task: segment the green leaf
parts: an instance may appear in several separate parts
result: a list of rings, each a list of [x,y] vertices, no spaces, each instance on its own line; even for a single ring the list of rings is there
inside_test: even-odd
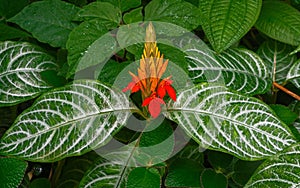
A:
[[[116,7],[118,7],[123,12],[125,12],[133,8],[137,7],[141,5],[141,0],[96,0],[99,1],[104,2],[108,2],[115,6]]]
[[[1,184],[0,186],[4,188],[14,188],[19,186],[22,181],[23,177],[24,177],[27,166],[27,162],[12,158],[0,158],[0,180]]]
[[[295,50],[290,53],[290,55],[296,54],[296,53],[300,52],[300,44]]]
[[[31,36],[27,33],[23,31],[7,25],[5,24],[0,23],[0,41],[11,40],[11,39],[22,38],[28,37]]]
[[[189,30],[192,30],[196,28],[200,25],[200,21],[199,17],[200,17],[199,9],[193,5],[189,3],[182,0],[152,0],[145,8],[145,20],[150,21],[158,21],[170,23],[180,26]]]
[[[287,75],[287,80],[293,83],[296,87],[300,89],[300,60],[297,60],[292,66],[289,71]]]
[[[6,19],[10,18],[22,10],[25,6],[29,4],[30,1],[28,0],[0,0],[0,16],[4,17],[4,19]]]
[[[118,26],[121,20],[121,10],[118,8],[109,3],[103,2],[94,2],[85,6],[79,11],[74,19],[79,21],[96,19],[98,20],[104,25],[108,28],[114,28]]]
[[[51,184],[49,180],[50,179],[44,178],[39,178],[34,180],[30,183],[29,188],[42,188],[40,187],[47,188],[51,188]]]
[[[112,135],[117,131],[125,124],[131,112],[134,107],[130,107],[127,97],[122,93],[96,81],[86,80],[80,80],[61,88],[56,89],[39,97],[33,105],[22,113],[2,138],[0,144],[0,154],[5,155],[14,156],[31,161],[36,161],[45,162],[56,161],[66,157],[81,155],[93,149],[104,145],[110,140]]]
[[[285,124],[289,125],[293,123],[298,117],[298,115],[290,110],[288,107],[282,105],[276,104],[272,105],[269,106],[274,110],[277,115]]]
[[[200,163],[201,165],[204,161],[204,157],[203,153],[200,149],[198,145],[189,145],[185,146],[178,154],[177,157],[180,158],[184,158],[196,161]]]
[[[280,1],[264,1],[262,7],[261,12],[255,26],[259,31],[276,40],[292,45],[300,45],[300,12],[296,9],[292,7],[284,2]]]
[[[268,67],[272,75],[272,79],[277,82],[277,83],[282,84],[286,81],[288,72],[293,63],[296,61],[297,57],[296,55],[288,55],[293,49],[293,47],[289,45],[276,41],[272,40],[268,40],[261,45],[258,50],[257,53],[264,61],[265,63]],[[274,68],[275,70],[275,75],[274,72]]]
[[[158,171],[157,170],[152,168],[147,168],[139,167],[134,169],[129,173],[127,182],[126,187],[129,188],[138,188],[136,187],[143,188],[157,188],[161,186],[161,178]]]
[[[261,165],[263,161],[247,161],[239,160],[235,163],[234,168],[234,173],[232,176],[233,180],[241,186],[244,186],[248,181],[257,168]]]
[[[116,42],[114,38],[110,34],[107,27],[102,24],[101,20],[93,19],[95,20],[86,21],[81,24],[77,27],[71,32],[67,43],[68,55],[68,62],[70,69],[67,76],[70,77],[75,73],[79,71],[102,62],[105,62],[111,56],[114,51],[116,47]]]
[[[108,161],[104,159],[99,159],[101,160],[96,161],[93,165],[85,174],[83,178],[80,183],[79,188],[85,188],[89,187],[89,188],[93,187],[98,188],[106,188],[125,187],[126,179],[128,175],[130,168],[126,166],[123,166],[117,162],[112,161]]]
[[[126,24],[135,23],[135,22],[139,22],[143,21],[143,15],[142,13],[143,7],[138,7],[140,8],[133,9],[133,10],[129,12],[124,14],[123,19]]]
[[[287,149],[283,152],[265,161],[256,171],[248,182],[245,187],[299,187],[300,183],[299,179],[300,169],[300,154],[299,156],[300,148],[300,144],[298,143],[293,145]]]
[[[17,104],[28,100],[34,98],[44,92],[50,89],[52,87],[41,79],[41,72],[48,70],[55,70],[57,67],[52,57],[45,53],[39,48],[31,44],[22,42],[0,42],[0,86],[0,106],[9,106]]]
[[[200,2],[199,7],[201,11],[202,27],[206,35],[209,40],[215,51],[220,52],[228,48],[239,40],[249,31],[256,21],[259,15],[261,7],[262,1],[260,0],[245,1],[233,0],[227,0],[217,1],[205,0]]]
[[[200,177],[201,173],[203,170],[203,166],[198,162],[194,161],[190,159],[181,159],[179,158],[171,163],[168,172],[165,182],[165,186],[170,187],[200,187]]]
[[[230,166],[233,160],[233,156],[225,153],[209,150],[207,154],[208,160],[213,168],[217,171],[225,172]]]
[[[47,1],[43,1],[35,2],[29,5],[16,15],[8,20],[9,21],[17,24],[27,31],[31,33],[37,39],[41,42],[47,43],[54,47],[65,47],[68,37],[69,33],[75,28],[77,24],[73,23],[72,19],[75,15],[79,9],[73,5],[59,0],[49,0]]]
[[[275,154],[292,144],[297,142],[286,125],[281,122],[274,114],[267,105],[256,99],[231,92],[226,87],[209,84],[201,84],[185,90],[178,93],[177,101],[173,103],[170,101],[165,114],[168,118],[178,123],[187,133],[194,140],[203,147],[225,152],[236,156],[241,159],[248,160],[256,160],[266,158]]]
[[[243,49],[229,49],[225,51],[218,56],[212,52],[208,52],[208,53],[199,46],[193,46],[185,50],[187,56],[186,56],[189,61],[189,69],[191,77],[196,83],[200,83],[205,81],[210,82],[216,82],[224,84],[228,87],[240,92],[248,95],[252,95],[264,93],[270,89],[271,85],[270,71],[269,70],[259,56],[253,52],[249,50]]]
[[[74,188],[79,186],[80,181],[83,177],[86,171],[93,165],[95,160],[100,157],[99,156],[99,155],[93,151],[79,157],[75,157],[67,158],[65,161],[61,171],[60,170],[60,175],[58,180],[58,184],[53,186],[53,187],[60,188]]]
[[[201,187],[206,188],[211,188],[215,187],[222,188],[226,188],[228,183],[227,179],[224,175],[220,173],[216,173],[214,170],[210,169],[206,169],[202,172],[201,177]]]

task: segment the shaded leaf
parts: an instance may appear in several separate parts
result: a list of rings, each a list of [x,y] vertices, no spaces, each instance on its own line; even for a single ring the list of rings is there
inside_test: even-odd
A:
[[[139,22],[143,21],[143,15],[142,13],[143,7],[138,7],[140,8],[137,8],[129,12],[124,14],[123,19],[126,24],[134,23],[135,22]]]
[[[19,186],[22,181],[23,177],[24,177],[27,166],[27,162],[12,158],[0,158],[0,180],[1,184],[0,186],[4,188],[14,188]]]
[[[134,169],[129,173],[126,186],[128,188],[138,188],[136,187],[143,188],[156,188],[160,187],[161,183],[161,178],[159,173],[158,170],[157,170],[153,168],[147,168],[139,167]]]
[[[158,21],[170,23],[180,26],[189,30],[192,30],[196,28],[200,25],[199,12],[198,8],[191,4],[182,0],[152,0],[145,8],[145,20],[150,21]]]
[[[94,2],[85,6],[79,11],[74,19],[79,21],[96,19],[98,20],[104,25],[108,28],[114,28],[118,26],[121,20],[121,10],[118,8],[109,3],[103,2]]]
[[[300,177],[299,179],[300,169],[300,146],[298,142],[297,144],[293,145],[279,154],[265,161],[256,171],[248,182],[245,187],[272,187],[276,188],[287,187],[299,187],[300,183]]]
[[[290,69],[288,73],[286,79],[287,77],[287,80],[291,82],[298,88],[300,88],[300,60],[299,60],[295,62]]]
[[[49,0],[47,1],[41,1],[35,2],[29,5],[16,15],[8,20],[9,21],[17,24],[27,31],[31,33],[37,39],[42,42],[47,43],[54,47],[65,47],[68,37],[69,33],[78,25],[74,23],[73,24],[72,19],[75,15],[79,9],[73,5],[59,0]]]
[[[285,124],[289,125],[293,123],[298,117],[298,115],[290,110],[288,107],[282,105],[276,104],[271,105],[269,106],[274,110],[277,115]]]
[[[201,13],[201,25],[206,35],[209,40],[215,51],[221,52],[229,47],[243,37],[250,29],[256,21],[259,15],[262,1],[260,0],[255,0],[249,1],[245,0],[241,1],[237,0],[225,0],[219,1],[201,0],[199,6]]]
[[[284,2],[280,1],[263,1],[261,12],[255,26],[259,31],[276,40],[292,45],[300,45],[300,12],[296,9],[292,7]]]
[[[269,40],[268,40],[261,45],[258,50],[257,53],[264,61],[268,67],[270,72],[272,73],[272,80],[276,81],[277,83],[282,84],[286,82],[288,72],[293,63],[296,61],[297,57],[296,55],[289,55],[289,54],[293,49],[293,47],[289,45],[277,41]],[[275,73],[274,75],[274,71],[275,69]]]
[[[130,111],[134,107],[130,107],[127,98],[123,93],[110,88],[105,85],[95,81],[85,80],[80,80],[66,86],[47,93],[38,98],[34,104],[20,115],[12,126],[3,136],[0,143],[0,154],[12,156],[32,161],[39,161],[43,162],[56,161],[66,157],[80,155],[100,146],[104,145],[110,140],[112,135],[124,125],[131,112]]]
[[[224,175],[220,173],[216,173],[214,170],[210,169],[206,169],[202,172],[201,177],[201,187],[206,188],[211,188],[215,187],[222,188],[226,188],[228,183],[227,179]]]
[[[17,104],[28,100],[34,98],[44,92],[48,90],[52,87],[41,78],[41,72],[49,70],[55,70],[57,67],[55,63],[53,58],[41,50],[40,48],[28,43],[22,42],[8,42],[0,42],[0,87],[0,106],[9,106]]]
[[[99,1],[104,2],[108,2],[115,6],[116,7],[118,7],[123,12],[127,11],[133,8],[137,7],[141,5],[141,0],[96,0]]]
[[[268,106],[257,99],[243,96],[243,95],[231,92],[226,87],[215,85],[203,84],[185,90],[178,93],[177,101],[173,103],[170,100],[166,113],[166,117],[178,123],[187,133],[193,139],[201,146],[210,148],[214,150],[226,152],[236,156],[241,159],[250,160],[256,160],[266,158],[275,154],[292,144],[297,142],[286,125],[281,122],[273,113]]]
[[[229,49],[217,56],[212,52],[208,53],[204,50],[197,46],[193,46],[185,50],[188,55],[186,56],[189,61],[189,69],[191,77],[196,83],[200,83],[205,81],[210,82],[217,82],[225,85],[235,90],[248,95],[253,95],[257,94],[264,93],[270,89],[271,85],[270,72],[268,68],[260,58],[257,54],[249,50],[243,49]]]
[[[10,18],[22,10],[25,6],[29,4],[30,1],[28,0],[0,0],[0,16],[2,16],[6,19]]]
[[[51,188],[51,184],[49,180],[50,179],[44,178],[40,178],[36,179],[31,182],[29,186],[31,187],[29,188],[42,188],[40,187],[47,188]]]
[[[22,38],[28,37],[31,36],[27,33],[23,31],[7,25],[5,24],[0,23],[0,41],[11,40],[11,39]]]

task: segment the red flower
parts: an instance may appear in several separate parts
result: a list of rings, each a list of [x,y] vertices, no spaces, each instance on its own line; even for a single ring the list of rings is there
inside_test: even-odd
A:
[[[150,115],[154,118],[158,117],[161,111],[161,105],[163,105],[166,103],[160,98],[156,97],[156,93],[154,93],[149,97],[147,98],[143,101],[142,106],[148,106],[148,108]]]
[[[167,78],[163,80],[162,80],[159,85],[157,91],[158,96],[159,96],[162,100],[166,94],[167,92],[168,94],[173,101],[176,101],[176,92],[172,86],[171,85],[173,81],[168,78]]]
[[[125,91],[131,90],[132,93],[136,92],[140,90],[140,88],[139,84],[134,81],[131,82],[127,85],[128,86],[123,89],[122,88],[122,92],[127,92]]]

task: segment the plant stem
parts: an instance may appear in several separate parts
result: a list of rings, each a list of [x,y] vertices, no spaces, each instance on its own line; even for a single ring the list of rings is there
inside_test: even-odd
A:
[[[275,82],[273,82],[273,86],[274,86],[279,89],[291,96],[296,99],[300,101],[300,96],[287,89],[279,84]]]

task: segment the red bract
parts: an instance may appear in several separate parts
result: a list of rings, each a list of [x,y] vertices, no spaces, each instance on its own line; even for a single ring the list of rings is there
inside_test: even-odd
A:
[[[148,107],[148,110],[151,116],[154,118],[158,117],[161,112],[161,105],[165,105],[165,102],[163,100],[167,93],[173,101],[176,101],[176,92],[172,85],[172,81],[170,76],[164,79],[160,79],[165,72],[168,64],[168,60],[164,61],[163,57],[158,50],[156,43],[156,38],[154,29],[151,23],[150,23],[146,30],[146,34],[144,50],[138,71],[137,75],[131,72],[128,73],[132,76],[132,81],[121,91],[125,92],[129,90],[133,93],[140,90],[142,97],[144,100],[142,104],[143,107]]]

